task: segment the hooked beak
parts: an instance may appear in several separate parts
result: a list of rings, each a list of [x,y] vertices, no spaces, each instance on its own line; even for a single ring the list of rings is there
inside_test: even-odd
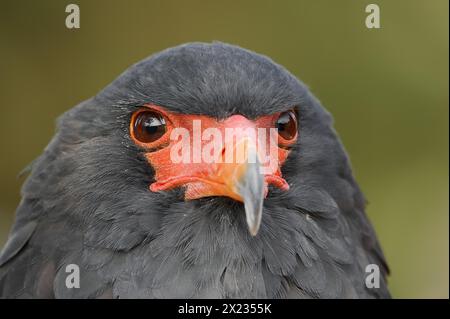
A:
[[[237,192],[243,200],[245,209],[246,219],[249,231],[252,236],[256,236],[258,232],[261,223],[263,203],[266,192],[266,188],[264,176],[260,171],[261,166],[257,154],[252,155],[248,157],[254,156],[255,160],[254,164],[249,162],[241,164],[242,166],[237,168],[242,172],[234,184]]]

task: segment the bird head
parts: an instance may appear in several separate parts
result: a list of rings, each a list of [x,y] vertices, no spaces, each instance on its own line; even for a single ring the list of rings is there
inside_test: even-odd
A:
[[[154,202],[165,201],[173,203],[185,202],[188,208],[191,204],[203,206],[207,203],[213,203],[212,207],[223,208],[230,212],[239,211],[245,218],[249,233],[253,236],[257,235],[263,216],[264,201],[280,193],[289,193],[289,177],[295,177],[292,173],[285,176],[286,162],[299,146],[302,111],[301,106],[309,91],[285,69],[268,58],[236,46],[220,43],[207,44],[191,43],[160,52],[132,66],[89,102],[98,105],[93,120],[101,131],[119,125],[126,138],[120,144],[126,146],[130,156],[140,160],[139,165],[129,165],[124,171],[123,164],[116,170],[130,172],[138,168],[144,172],[138,180],[145,181],[145,188]]]
[[[363,274],[367,262],[379,263],[388,271],[373,230],[364,213],[365,200],[352,175],[349,160],[332,126],[332,118],[303,83],[281,66],[265,56],[231,45],[216,42],[211,44],[191,43],[168,49],[153,55],[132,66],[99,93],[68,111],[58,120],[58,131],[39,159],[33,163],[31,173],[22,190],[22,202],[17,211],[18,220],[44,220],[35,240],[45,246],[46,253],[63,251],[70,252],[71,260],[93,267],[109,264],[117,295],[127,295],[139,285],[146,296],[150,288],[152,296],[197,296],[211,291],[199,288],[214,287],[213,296],[243,296],[270,297],[285,296],[290,293],[313,296],[340,296],[345,285],[350,296],[353,291],[342,272]],[[125,274],[139,274],[130,286],[130,280],[120,280]]]
[[[131,247],[146,238],[168,233],[177,239],[181,230],[190,228],[189,233],[195,233],[193,222],[204,219],[218,232],[244,231],[252,237],[268,231],[273,221],[272,208],[298,209],[322,203],[325,207],[314,209],[335,211],[336,204],[328,194],[338,195],[345,189],[330,181],[341,173],[350,172],[346,156],[331,126],[331,118],[303,83],[281,66],[264,56],[233,45],[215,42],[211,44],[191,43],[168,49],[147,58],[132,66],[94,97],[69,110],[59,119],[58,132],[42,157],[34,165],[36,172],[54,169],[45,182],[51,184],[41,196],[53,196],[55,209],[72,214],[72,222],[84,224],[88,228],[85,235],[87,241],[115,247]],[[37,191],[34,177],[24,187],[24,193]],[[175,229],[167,231],[172,222]],[[226,224],[237,228],[232,231]]]

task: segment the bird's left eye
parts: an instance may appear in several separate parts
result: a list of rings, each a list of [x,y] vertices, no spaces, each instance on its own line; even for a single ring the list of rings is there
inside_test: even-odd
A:
[[[276,127],[278,131],[278,134],[285,140],[291,140],[295,138],[297,134],[297,121],[296,116],[294,111],[291,110],[286,112],[281,113],[276,122]]]
[[[167,129],[165,120],[163,116],[156,112],[150,111],[142,111],[135,115],[132,120],[132,134],[135,139],[142,143],[151,143],[156,141],[163,136]]]

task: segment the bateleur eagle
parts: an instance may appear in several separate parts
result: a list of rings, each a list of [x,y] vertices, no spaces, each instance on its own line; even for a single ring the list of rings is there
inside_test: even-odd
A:
[[[164,50],[132,66],[98,94],[71,109],[58,119],[58,131],[42,154],[31,166],[31,172],[23,187],[14,225],[0,257],[0,296],[6,298],[388,298],[389,294],[386,283],[388,268],[373,229],[365,213],[365,199],[353,177],[348,157],[332,126],[332,118],[306,86],[282,67],[266,57],[236,46],[215,42],[211,44],[191,43]],[[367,265],[376,265],[380,272],[378,287],[367,287]],[[68,264],[79,268],[79,289],[67,286]],[[223,160],[229,154],[243,150],[243,160]],[[236,133],[230,140],[222,139],[227,130]],[[250,133],[262,131],[263,139]]]

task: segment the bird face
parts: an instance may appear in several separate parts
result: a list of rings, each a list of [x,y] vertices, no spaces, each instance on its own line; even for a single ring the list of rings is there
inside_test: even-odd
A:
[[[179,187],[185,187],[185,200],[193,200],[205,197],[224,196],[244,203],[247,223],[251,234],[256,235],[260,225],[263,201],[268,192],[268,186],[272,185],[282,190],[288,190],[289,186],[281,173],[281,166],[289,154],[289,149],[297,141],[297,118],[294,110],[259,117],[253,120],[236,114],[221,120],[202,115],[187,115],[169,111],[163,107],[147,104],[133,113],[130,123],[130,135],[136,145],[144,149],[146,159],[155,171],[155,180],[149,187],[152,192],[166,191]]]

